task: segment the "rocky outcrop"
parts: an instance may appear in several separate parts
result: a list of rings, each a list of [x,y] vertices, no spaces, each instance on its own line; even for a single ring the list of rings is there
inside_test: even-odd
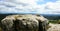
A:
[[[46,31],[60,31],[60,24],[56,24],[51,23],[49,24],[50,28]]]
[[[29,14],[31,15],[25,14],[27,15],[10,15],[6,17],[3,19],[2,18],[1,24],[2,22],[2,27],[3,31],[46,31],[47,29],[48,24],[48,20],[42,16],[37,15],[33,15]]]

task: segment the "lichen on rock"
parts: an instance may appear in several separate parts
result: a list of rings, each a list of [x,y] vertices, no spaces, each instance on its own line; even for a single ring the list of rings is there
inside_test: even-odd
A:
[[[42,16],[34,15],[30,14],[27,14],[23,15],[11,15],[7,16],[3,19],[2,19],[1,23],[3,24],[1,25],[5,25],[1,27],[6,27],[2,29],[5,31],[39,31],[37,30],[41,31],[46,30],[46,27],[48,23],[48,20]],[[43,29],[43,27],[44,27],[44,28]],[[5,30],[5,28],[6,28],[6,29]]]

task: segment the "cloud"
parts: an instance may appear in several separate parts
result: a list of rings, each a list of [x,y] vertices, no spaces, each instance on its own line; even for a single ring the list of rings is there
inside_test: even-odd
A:
[[[39,4],[36,3],[39,1],[43,1],[44,3],[44,0],[0,0],[0,13],[33,13],[46,14],[59,14],[60,10],[60,0],[58,0],[55,2],[48,2],[44,4],[39,5]]]
[[[20,13],[27,12],[27,13],[31,11],[35,11],[33,10],[36,8],[35,4],[36,6],[36,2],[35,1],[37,0],[28,0],[30,1],[26,0],[1,0],[0,3],[0,13]],[[34,4],[35,8],[33,6]]]
[[[35,2],[37,2],[37,0],[28,0],[30,1],[26,0],[1,0],[0,3],[0,13],[42,13],[44,11],[41,12],[40,8],[42,7]],[[42,9],[43,9],[44,8],[42,8]]]
[[[48,11],[52,14],[60,14],[59,11],[60,13],[60,1],[55,1],[57,2],[52,3],[54,2],[50,2],[46,3],[47,11]]]
[[[54,3],[49,2],[49,4],[48,2],[46,6],[50,9],[55,10],[60,10],[60,2],[56,2]]]

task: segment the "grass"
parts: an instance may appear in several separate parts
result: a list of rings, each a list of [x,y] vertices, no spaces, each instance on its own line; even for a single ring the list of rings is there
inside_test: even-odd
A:
[[[49,23],[60,24],[60,20],[49,20]]]

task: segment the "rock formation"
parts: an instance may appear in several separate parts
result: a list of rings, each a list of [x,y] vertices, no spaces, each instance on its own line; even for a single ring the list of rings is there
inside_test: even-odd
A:
[[[2,22],[2,27],[3,31],[46,31],[47,29],[48,24],[48,20],[42,16],[36,15],[30,15],[32,14],[28,15],[30,14],[26,14],[24,15],[12,15],[6,16],[3,20],[2,18],[1,24]]]

